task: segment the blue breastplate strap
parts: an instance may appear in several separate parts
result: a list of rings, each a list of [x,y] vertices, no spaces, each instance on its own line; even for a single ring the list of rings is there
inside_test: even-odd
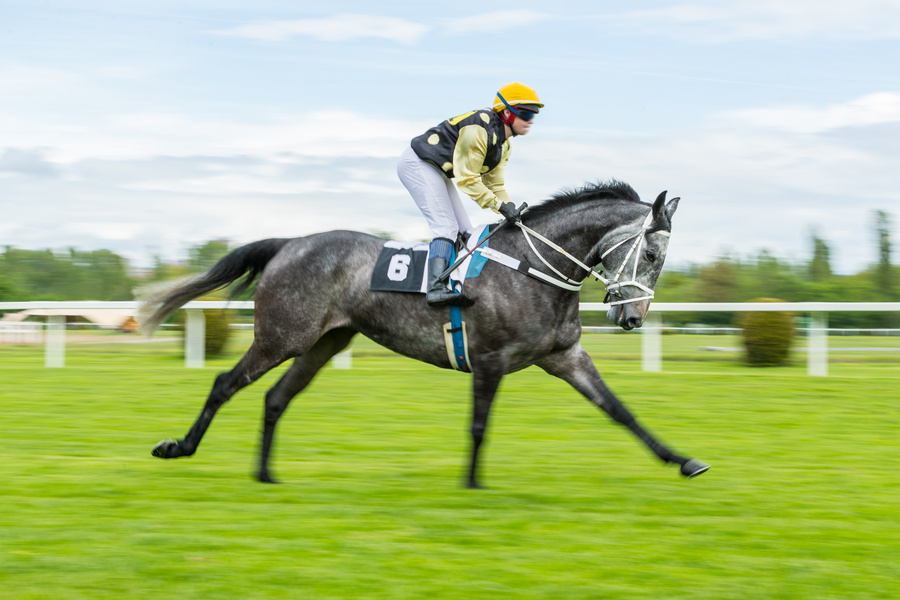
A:
[[[461,315],[461,308],[458,306],[450,306],[450,322],[444,325],[444,330],[445,342],[451,366],[457,370],[465,372],[471,372],[469,365],[467,349],[467,340],[465,328],[465,324],[462,320]]]

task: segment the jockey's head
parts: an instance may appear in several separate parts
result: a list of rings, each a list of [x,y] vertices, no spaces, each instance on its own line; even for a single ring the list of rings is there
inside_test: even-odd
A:
[[[544,105],[539,99],[537,94],[533,88],[518,82],[513,82],[502,86],[496,94],[492,107],[494,111],[500,113],[505,124],[512,128],[514,121],[518,118],[529,123]]]

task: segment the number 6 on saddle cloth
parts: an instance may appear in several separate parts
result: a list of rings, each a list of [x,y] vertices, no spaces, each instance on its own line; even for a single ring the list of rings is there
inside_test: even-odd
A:
[[[428,284],[426,273],[429,247],[428,243],[407,243],[389,240],[384,245],[375,263],[370,282],[370,290],[377,291],[415,293],[426,293]],[[443,326],[446,347],[451,364],[455,369],[470,373],[465,327],[459,306],[450,306],[451,321]],[[450,285],[458,285],[467,278],[477,277],[488,259],[481,256],[480,248],[487,248],[487,238],[490,234],[488,225],[474,230],[467,243],[468,256],[451,274]],[[473,250],[479,246],[479,250]]]
[[[375,263],[370,282],[370,290],[377,291],[416,293],[427,293],[427,280],[426,273],[429,245],[425,242],[403,242],[388,240],[384,245]],[[487,259],[481,256],[479,251],[471,251],[480,244],[482,248],[487,247],[486,237],[490,235],[489,226],[481,226],[473,231],[467,242],[468,252],[472,252],[461,264],[454,264],[455,268],[451,275],[451,282],[461,282],[468,278],[478,277]]]

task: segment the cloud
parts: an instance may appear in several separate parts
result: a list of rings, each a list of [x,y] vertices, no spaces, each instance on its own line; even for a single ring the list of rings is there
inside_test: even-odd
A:
[[[79,235],[110,241],[124,241],[136,238],[144,234],[147,227],[146,223],[111,221],[81,221],[64,224],[62,228],[63,233]]]
[[[844,103],[836,104],[823,108],[801,107],[787,107],[745,110],[728,113],[727,117],[754,127],[780,130],[799,133],[819,133],[842,128],[884,124],[900,122],[900,93],[888,92],[881,92],[863,96]]]
[[[900,37],[900,4],[893,0],[857,0],[853,2],[831,3],[826,7],[816,0],[737,0],[732,2],[686,3],[657,9],[634,11],[611,17],[645,33],[704,43],[717,43],[744,40],[759,40],[821,37],[833,39],[890,39]]]
[[[303,36],[330,42],[341,42],[365,38],[381,39],[406,44],[414,44],[431,29],[422,24],[392,17],[352,14],[345,14],[321,19],[308,19],[277,21],[270,21],[223,30],[216,32],[226,35],[271,41],[282,41],[290,37]]]
[[[241,243],[264,237],[301,235],[335,228],[389,231],[408,240],[427,238],[427,226],[395,175],[396,157],[412,137],[432,125],[344,111],[319,111],[246,122],[162,112],[120,114],[74,125],[46,120],[0,120],[7,148],[0,147],[4,195],[13,207],[3,232],[4,242],[27,247],[74,244],[90,248],[108,247],[144,264],[153,252],[177,259],[189,245],[220,237]],[[670,252],[672,263],[703,262],[729,248],[745,255],[767,248],[780,257],[807,257],[809,226],[816,226],[832,246],[835,270],[846,273],[862,268],[872,258],[864,241],[869,237],[871,209],[896,207],[896,157],[900,152],[900,94],[883,91],[831,105],[785,106],[726,112],[702,127],[644,136],[546,127],[516,142],[508,172],[508,188],[514,200],[535,204],[562,188],[614,177],[630,182],[647,201],[664,189],[683,197]],[[470,202],[474,223],[493,220]],[[60,176],[40,178],[19,176],[28,171]]]
[[[0,130],[4,131],[3,144],[9,147],[45,148],[46,160],[65,164],[92,159],[123,160],[145,159],[160,156],[252,156],[272,158],[282,155],[310,157],[378,157],[397,156],[412,137],[427,128],[427,124],[372,117],[349,111],[326,110],[309,112],[300,116],[289,115],[275,116],[257,123],[197,117],[175,112],[149,112],[117,114],[75,124],[44,119],[35,120],[5,119],[0,114]]]
[[[454,34],[489,33],[525,26],[535,23],[545,21],[552,18],[550,15],[529,9],[520,9],[518,10],[505,10],[449,20],[446,25],[449,33]]]
[[[37,177],[56,177],[58,174],[58,169],[51,163],[44,159],[42,151],[20,149],[18,148],[9,148],[0,155],[0,174],[12,174],[27,175]]]
[[[48,68],[15,63],[0,65],[0,92],[8,97],[13,95],[24,96],[29,92],[39,94],[57,93],[61,90],[66,90],[82,84],[83,80],[79,74],[74,73],[70,70]]]
[[[304,36],[327,42],[343,42],[366,38],[382,39],[405,44],[415,44],[434,28],[425,24],[392,17],[352,14],[345,14],[321,19],[310,19],[271,21],[237,27],[216,32],[225,35],[272,41],[282,41],[291,37]],[[546,21],[552,17],[545,13],[527,9],[499,11],[445,20],[444,31],[451,35],[461,35],[481,33],[493,33]]]

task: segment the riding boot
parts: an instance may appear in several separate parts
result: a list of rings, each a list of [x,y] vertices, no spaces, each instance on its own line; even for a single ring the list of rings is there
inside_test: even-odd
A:
[[[452,242],[444,238],[435,238],[430,245],[430,254],[428,262],[428,290],[426,294],[426,300],[430,306],[445,306],[449,305],[470,306],[475,302],[462,291],[451,290],[445,281],[439,281],[440,275],[449,267],[453,249]]]

